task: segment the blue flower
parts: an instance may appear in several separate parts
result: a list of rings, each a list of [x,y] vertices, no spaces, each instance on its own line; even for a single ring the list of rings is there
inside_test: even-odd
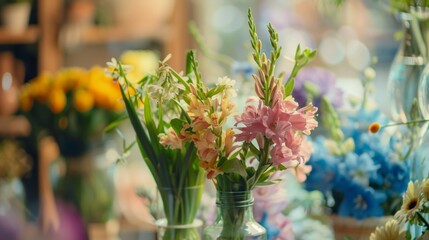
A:
[[[387,189],[386,193],[390,196],[398,196],[402,195],[405,191],[406,190],[409,179],[409,166],[404,162],[394,162],[389,165],[388,170],[385,177],[385,181],[384,185],[385,185]]]
[[[371,180],[377,178],[377,171],[379,167],[378,165],[374,164],[374,162],[368,154],[357,155],[357,154],[353,152],[348,152],[343,161],[339,164],[338,169],[340,174],[347,177],[352,181],[357,183],[363,186],[368,186]]]
[[[343,198],[339,207],[338,213],[340,216],[353,217],[359,220],[371,217],[379,217],[384,215],[384,212],[381,203],[386,200],[386,195],[382,192],[378,192],[373,189],[369,187],[365,187],[358,184],[351,184],[348,190],[344,192]]]
[[[368,133],[368,127],[371,122],[387,123],[387,118],[378,110],[371,110],[361,109],[345,117],[342,126],[345,139],[351,138],[356,145],[343,155],[335,155],[329,152],[325,143],[327,139],[323,137],[317,137],[313,142],[314,152],[309,161],[309,165],[313,166],[313,170],[308,177],[306,188],[310,190],[318,190],[325,194],[329,205],[335,213],[360,219],[368,217],[382,216],[385,212],[390,214],[391,209],[385,207],[401,196],[406,189],[409,176],[409,168],[406,162],[399,161],[398,152],[402,150],[399,146],[400,140],[386,131],[375,135]]]
[[[314,154],[312,154],[308,164],[312,166],[312,170],[307,178],[305,185],[306,190],[318,190],[324,193],[328,193],[332,190],[335,178],[338,171],[337,167],[340,160],[335,156],[329,153],[324,145],[325,138],[319,136],[313,143]]]
[[[273,225],[269,223],[268,213],[264,212],[262,218],[259,223],[266,229],[267,236],[267,240],[272,240],[276,238],[280,233],[280,229],[279,229]]]

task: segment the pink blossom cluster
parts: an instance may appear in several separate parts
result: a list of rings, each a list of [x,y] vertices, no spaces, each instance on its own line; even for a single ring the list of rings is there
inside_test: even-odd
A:
[[[260,99],[258,106],[253,105],[252,101],[248,101],[249,104],[245,107],[244,111],[240,116],[236,116],[236,125],[241,132],[235,136],[238,141],[250,142],[256,140],[260,149],[263,149],[263,138],[270,140],[274,145],[270,151],[270,155],[275,166],[282,165],[286,167],[295,167],[299,164],[304,163],[308,160],[311,154],[311,149],[305,139],[305,135],[309,135],[314,128],[318,126],[318,122],[314,119],[317,109],[311,103],[302,108],[298,108],[298,104],[293,97],[289,96],[284,99],[278,100],[272,107],[264,105]]]

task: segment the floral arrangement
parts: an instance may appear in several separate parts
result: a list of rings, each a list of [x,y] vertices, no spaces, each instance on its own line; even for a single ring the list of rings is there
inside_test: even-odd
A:
[[[20,96],[21,109],[28,118],[32,126],[34,132],[47,131],[47,133],[53,135],[59,146],[62,155],[72,157],[80,156],[88,151],[88,149],[103,142],[103,138],[104,128],[113,121],[116,120],[123,110],[123,102],[120,101],[121,97],[118,84],[113,82],[113,79],[106,76],[103,68],[99,67],[94,67],[89,70],[77,68],[65,68],[55,74],[43,74],[32,80],[22,88]]]
[[[119,82],[121,92],[130,121],[136,133],[136,140],[142,156],[150,171],[157,185],[161,198],[165,217],[158,221],[161,227],[168,225],[187,225],[193,223],[199,206],[204,184],[204,171],[200,168],[195,145],[191,142],[185,142],[177,137],[183,124],[189,121],[189,115],[184,111],[179,103],[189,95],[192,90],[187,82],[197,75],[192,67],[196,63],[194,53],[190,52],[187,57],[187,68],[186,75],[179,74],[167,64],[168,57],[160,62],[155,74],[148,74],[135,84],[128,80],[129,66],[123,65],[114,59],[108,63],[110,75]],[[194,229],[167,229],[161,239],[199,239],[198,232]],[[171,147],[165,147],[168,142]],[[220,90],[213,95],[220,94]],[[130,149],[133,144],[125,148]],[[176,138],[166,137],[170,135]]]
[[[273,27],[269,24],[270,42],[273,49],[269,58],[262,51],[262,42],[258,39],[252,15],[249,9],[249,24],[252,46],[254,51],[253,58],[258,67],[258,74],[254,75],[256,96],[247,100],[247,105],[242,114],[235,117],[237,133],[231,128],[222,129],[227,119],[233,112],[234,103],[229,100],[235,95],[234,86],[235,82],[225,77],[219,79],[216,87],[208,88],[203,85],[201,76],[197,71],[198,64],[194,61],[191,66],[196,72],[195,81],[189,83],[190,94],[184,99],[185,104],[184,108],[189,117],[189,121],[176,131],[169,132],[161,142],[171,148],[181,148],[183,143],[191,142],[195,144],[200,161],[199,165],[206,170],[208,178],[213,180],[218,192],[247,192],[261,185],[270,184],[269,177],[277,171],[289,168],[295,169],[298,173],[309,157],[311,149],[305,138],[317,126],[317,122],[314,118],[317,110],[311,103],[301,109],[291,95],[296,75],[303,66],[314,56],[315,52],[308,49],[303,51],[298,47],[296,52],[294,69],[285,85],[281,82],[283,74],[275,76],[275,65],[281,53],[281,49],[278,45],[278,36]],[[237,232],[244,213],[242,209],[238,208],[224,215],[224,229],[222,233],[224,237]]]
[[[379,135],[372,135],[367,130],[372,122],[385,122],[389,120],[376,109],[370,109],[367,103],[368,88],[370,90],[370,83],[374,77],[373,70],[367,70],[362,82],[364,87],[364,98],[360,107],[357,111],[344,114],[341,122],[335,110],[328,100],[323,97],[321,110],[325,113],[322,117],[322,122],[327,132],[327,136],[319,135],[313,141],[313,147],[318,154],[313,154],[308,164],[312,166],[312,171],[309,175],[305,184],[307,189],[321,191],[325,196],[327,205],[331,208],[333,213],[341,216],[359,219],[392,215],[399,203],[401,195],[405,191],[409,176],[409,168],[405,161],[404,144],[398,136],[392,135],[387,132]]]
[[[201,176],[200,167],[205,170],[207,178],[213,180],[218,192],[249,192],[258,186],[274,183],[268,179],[273,173],[290,168],[298,172],[309,158],[311,148],[305,138],[318,124],[315,118],[317,108],[310,104],[301,108],[291,95],[296,74],[315,56],[315,52],[308,49],[302,50],[298,47],[296,52],[294,69],[285,84],[282,83],[283,73],[276,75],[275,66],[282,50],[278,45],[278,35],[272,25],[268,26],[272,50],[270,59],[262,50],[262,44],[257,35],[252,15],[249,9],[249,23],[252,47],[254,51],[253,58],[258,67],[258,74],[254,75],[256,96],[248,99],[244,112],[236,117],[235,129],[231,128],[224,129],[225,124],[234,111],[235,103],[230,100],[236,95],[234,88],[235,81],[225,77],[219,78],[216,86],[210,87],[205,86],[194,52],[188,53],[186,70],[183,75],[170,68],[164,59],[161,63],[156,75],[144,77],[138,86],[134,86],[127,80],[126,67],[120,64],[109,63],[113,70],[112,74],[120,83],[122,94],[129,117],[135,131],[141,152],[159,188],[165,207],[170,206],[165,202],[167,197],[163,189],[168,188],[175,193],[176,215],[168,219],[169,223],[180,223],[180,213],[191,218],[181,219],[183,223],[187,223],[196,212],[196,204],[189,206],[176,206],[181,204],[186,205],[192,203],[178,196],[184,188],[201,184]],[[225,215],[223,236],[236,235],[244,213],[241,208],[235,208]],[[172,209],[166,208],[167,215]]]

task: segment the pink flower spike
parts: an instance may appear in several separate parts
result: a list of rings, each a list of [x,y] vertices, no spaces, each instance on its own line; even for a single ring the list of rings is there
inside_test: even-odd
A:
[[[312,132],[310,131],[313,130],[318,126],[318,123],[315,118],[315,115],[318,109],[318,108],[313,106],[311,102],[310,104],[309,104],[305,107],[298,110],[301,114],[303,114],[306,119],[307,123],[306,124],[306,130],[303,131],[304,134],[308,135]]]

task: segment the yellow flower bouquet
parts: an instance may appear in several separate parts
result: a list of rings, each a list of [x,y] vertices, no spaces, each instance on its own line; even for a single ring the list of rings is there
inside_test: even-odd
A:
[[[55,74],[44,74],[37,77],[23,87],[20,98],[21,108],[29,119],[34,131],[44,130],[53,135],[59,144],[60,151],[63,156],[79,156],[86,152],[88,148],[97,143],[101,143],[104,128],[111,122],[117,118],[123,109],[119,87],[112,79],[106,76],[103,68],[99,67],[94,67],[89,70],[77,68],[67,68],[62,70]]]
[[[113,200],[114,192],[111,159],[107,158],[107,149],[110,138],[105,133],[105,128],[113,121],[120,117],[124,107],[119,87],[112,79],[106,76],[103,67],[94,67],[88,70],[77,68],[65,68],[54,74],[43,74],[32,80],[22,88],[20,98],[21,109],[31,124],[33,133],[36,137],[45,134],[53,136],[58,145],[60,154],[66,167],[65,173],[59,177],[58,181],[54,181],[54,190],[58,200],[66,201],[72,203],[79,212],[86,223],[99,222],[105,222],[113,217]]]

